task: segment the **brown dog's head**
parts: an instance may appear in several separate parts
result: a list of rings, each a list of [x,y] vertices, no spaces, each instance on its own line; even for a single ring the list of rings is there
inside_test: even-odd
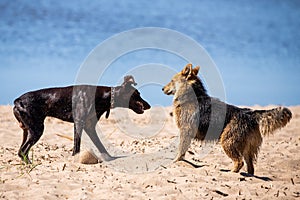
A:
[[[137,84],[134,79],[133,76],[129,75],[124,77],[124,81],[121,86],[116,87],[115,92],[115,100],[114,105],[117,107],[121,107],[128,108],[132,110],[138,114],[141,114],[145,112],[143,111],[151,108],[151,107],[145,100],[141,98],[140,93],[137,89],[132,86],[133,85],[137,85]]]
[[[186,89],[188,86],[192,86],[195,82],[199,80],[197,76],[198,72],[200,68],[201,67],[197,66],[194,68],[192,68],[192,64],[187,64],[182,71],[174,75],[170,82],[162,88],[163,92],[168,95],[174,95],[179,89],[180,88]]]

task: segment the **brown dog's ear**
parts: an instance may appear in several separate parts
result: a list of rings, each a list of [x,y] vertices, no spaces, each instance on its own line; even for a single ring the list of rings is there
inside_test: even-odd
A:
[[[124,77],[124,81],[122,85],[123,86],[132,85],[132,83],[135,87],[137,84],[135,81],[133,76],[132,75],[128,75]]]
[[[200,69],[200,66],[197,66],[193,69],[192,70],[193,75],[197,76],[198,73]]]
[[[182,75],[187,76],[192,73],[192,64],[190,63],[188,64],[187,64],[183,70],[181,72]]]

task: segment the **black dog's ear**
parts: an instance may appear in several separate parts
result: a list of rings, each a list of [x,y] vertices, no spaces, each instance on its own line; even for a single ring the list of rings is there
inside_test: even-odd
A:
[[[122,86],[126,86],[134,84],[132,85],[136,86],[137,84],[135,81],[133,76],[132,75],[128,75],[124,77],[124,81],[122,85]]]

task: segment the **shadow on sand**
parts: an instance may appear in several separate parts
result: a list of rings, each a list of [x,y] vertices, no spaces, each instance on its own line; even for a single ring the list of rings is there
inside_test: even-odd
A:
[[[273,181],[271,178],[267,177],[263,177],[255,175],[250,174],[245,172],[242,172],[239,174],[245,177],[251,177],[259,179],[265,181]],[[222,172],[231,172],[231,170],[223,169],[219,170]]]
[[[271,178],[267,177],[259,176],[250,174],[243,172],[240,173],[240,174],[245,177],[251,177],[259,179],[265,181],[273,181]]]
[[[183,159],[182,161],[183,161],[189,164],[195,168],[200,168],[205,166],[209,166],[207,165],[199,165],[187,160]]]

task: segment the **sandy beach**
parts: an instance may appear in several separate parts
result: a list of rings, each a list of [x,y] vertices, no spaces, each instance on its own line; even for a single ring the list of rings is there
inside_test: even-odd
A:
[[[72,157],[73,141],[64,136],[73,137],[73,124],[64,122],[53,118],[47,118],[45,122],[45,130],[42,137],[30,152],[30,157],[34,164],[28,165],[23,164],[17,155],[18,150],[22,140],[22,132],[12,113],[12,106],[0,106],[0,199],[7,199],[145,199],[291,199],[300,198],[300,106],[289,107],[292,111],[293,117],[290,123],[284,128],[265,138],[261,148],[255,168],[255,176],[247,176],[245,165],[239,174],[228,171],[232,168],[232,162],[225,154],[219,144],[201,144],[194,141],[185,158],[192,164],[181,161],[173,164],[172,160],[175,156],[178,139],[178,131],[169,113],[172,108],[154,108],[140,116],[131,111],[114,109],[107,120],[103,115],[97,125],[97,132],[111,156],[122,157],[112,161],[89,165],[81,164],[78,156]],[[90,141],[84,133],[82,141],[82,151],[94,149]],[[262,107],[255,106],[251,108],[259,109],[272,108],[273,106]]]

